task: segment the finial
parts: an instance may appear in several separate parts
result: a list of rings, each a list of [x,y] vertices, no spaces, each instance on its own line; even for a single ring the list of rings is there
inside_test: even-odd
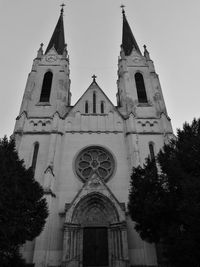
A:
[[[61,6],[61,15],[63,15],[64,9],[65,4],[63,3],[59,6]]]
[[[97,82],[96,81],[97,76],[95,74],[91,77],[93,78],[93,82]]]
[[[120,7],[122,9],[122,13],[124,16],[125,13],[125,9],[124,11],[125,5],[122,4]]]
[[[149,61],[150,58],[149,53],[147,49],[147,46],[145,45],[143,45],[144,49],[144,55]]]
[[[124,53],[123,44],[122,46],[121,44],[120,49],[121,47],[120,54],[121,59],[125,59],[125,51]]]
[[[43,45],[45,44],[41,43],[40,46],[39,50],[37,52],[37,58],[41,58],[43,55]]]
[[[63,52],[63,57],[67,57],[68,53],[67,50],[67,44],[65,42]]]

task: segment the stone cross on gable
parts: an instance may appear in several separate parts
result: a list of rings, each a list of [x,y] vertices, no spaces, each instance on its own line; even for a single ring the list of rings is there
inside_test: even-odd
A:
[[[91,77],[93,78],[93,82],[95,82],[97,77],[95,74]]]

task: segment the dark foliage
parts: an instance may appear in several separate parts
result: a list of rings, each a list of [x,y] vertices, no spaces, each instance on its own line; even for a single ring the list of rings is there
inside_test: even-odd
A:
[[[1,254],[1,267],[28,267],[28,264],[26,264],[25,260],[24,260],[19,252],[19,248],[16,247],[16,251],[12,250],[12,253],[7,253]]]
[[[131,178],[131,187],[129,197],[129,212],[132,218],[136,223],[135,228],[143,239],[149,242],[160,242],[164,245],[166,256],[173,266],[182,267],[188,266],[193,267],[200,266],[200,173],[200,120],[194,119],[191,125],[185,123],[182,130],[178,130],[176,139],[171,140],[169,144],[165,145],[162,151],[160,151],[157,157],[157,163],[147,159],[146,163],[143,168],[140,167],[134,168]]]
[[[19,247],[24,244],[28,240],[32,240],[39,235],[43,228],[48,214],[46,201],[43,197],[44,193],[42,188],[34,178],[33,173],[31,168],[27,169],[25,167],[23,161],[18,158],[18,155],[15,149],[15,142],[12,138],[8,141],[5,136],[0,142],[0,258],[1,266],[23,266],[23,261],[19,254]]]

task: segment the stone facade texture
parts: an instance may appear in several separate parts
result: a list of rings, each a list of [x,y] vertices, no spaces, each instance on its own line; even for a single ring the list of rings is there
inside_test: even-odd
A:
[[[147,51],[142,56],[135,48],[127,57],[122,50],[118,62],[117,101],[117,106],[114,106],[99,86],[94,76],[92,83],[74,106],[71,105],[69,60],[66,49],[61,56],[53,46],[45,55],[41,47],[28,77],[19,115],[16,120],[15,131],[16,144],[19,155],[23,158],[27,167],[31,167],[35,142],[39,143],[35,174],[35,179],[44,187],[49,208],[49,215],[43,232],[34,241],[26,243],[22,250],[27,263],[34,263],[35,267],[66,266],[80,267],[85,266],[84,257],[84,228],[101,228],[107,230],[108,260],[107,266],[157,266],[157,260],[155,246],[142,241],[138,234],[134,229],[134,223],[130,218],[127,211],[127,206],[131,171],[133,166],[142,165],[149,154],[149,143],[153,144],[155,155],[173,135],[171,123],[167,113],[158,76]],[[114,162],[114,170],[110,178],[106,181],[95,172],[95,164],[101,165],[100,161],[90,160],[89,164],[93,164],[93,173],[84,183],[76,173],[76,159],[80,152],[91,147],[100,147],[112,155]],[[49,102],[41,102],[40,98],[44,76],[49,70],[53,75]],[[139,103],[135,78],[135,73],[142,73],[147,97],[146,103]],[[105,155],[99,155],[103,162]]]

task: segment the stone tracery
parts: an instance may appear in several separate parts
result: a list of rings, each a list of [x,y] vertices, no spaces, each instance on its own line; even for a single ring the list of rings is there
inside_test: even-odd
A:
[[[89,147],[80,152],[80,153],[76,159],[75,163],[75,167],[77,175],[81,178],[81,180],[85,182],[87,180],[95,173],[105,181],[106,181],[110,178],[113,173],[114,169],[114,159],[110,152],[109,152],[105,149],[104,148],[95,146],[96,147]]]

